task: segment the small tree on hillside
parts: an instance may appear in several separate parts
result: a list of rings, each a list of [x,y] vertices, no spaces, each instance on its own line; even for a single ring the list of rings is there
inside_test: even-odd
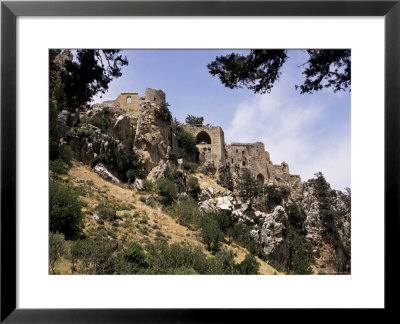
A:
[[[259,193],[259,187],[256,179],[252,175],[249,169],[245,168],[241,170],[238,180],[236,188],[238,190],[240,197],[241,197],[246,200],[250,199],[250,204],[252,203],[252,199],[258,195]]]
[[[204,118],[205,117],[199,117],[191,115],[188,115],[185,120],[186,124],[187,124],[195,126],[203,126]]]
[[[49,239],[49,262],[50,268],[53,274],[55,274],[55,266],[56,262],[68,252],[68,245],[63,234],[50,232]]]

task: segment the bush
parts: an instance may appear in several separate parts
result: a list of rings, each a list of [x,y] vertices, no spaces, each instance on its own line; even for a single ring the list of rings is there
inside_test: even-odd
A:
[[[53,161],[50,160],[49,167],[50,169],[53,173],[63,175],[68,174],[69,166],[69,165],[59,158]]]
[[[270,210],[274,209],[277,206],[282,204],[282,201],[284,197],[284,194],[280,191],[278,187],[274,185],[270,186],[266,186],[264,187],[264,191],[267,196],[267,204]]]
[[[134,136],[132,136],[127,142],[126,148],[122,151],[118,148],[118,144],[115,140],[109,139],[109,145],[108,147],[109,151],[102,153],[98,155],[89,162],[92,168],[98,163],[100,162],[107,166],[110,170],[115,172],[120,180],[124,182],[129,181],[134,182],[136,178],[143,178],[144,176],[143,166],[134,148]]]
[[[200,212],[197,204],[195,200],[190,198],[188,198],[180,201],[176,204],[167,207],[167,213],[172,217],[177,219],[180,224],[194,230],[197,227],[200,216]]]
[[[190,177],[187,182],[188,191],[189,195],[195,199],[197,199],[199,194],[201,191],[198,179],[195,177]]]
[[[82,205],[77,194],[67,185],[66,185],[52,181],[50,181],[50,202],[49,206],[50,210],[50,232],[58,232],[64,234],[67,240],[80,238],[83,226],[83,216],[81,212]]]
[[[174,182],[166,178],[160,178],[162,179],[158,179],[156,183],[159,194],[161,197],[161,201],[164,205],[168,205],[172,203],[173,201],[177,199],[178,193],[178,191],[177,187]]]
[[[288,234],[287,241],[288,252],[287,271],[291,271],[297,274],[311,274],[312,270],[310,266],[314,261],[313,250],[312,244],[307,240],[305,236],[300,233],[300,232],[293,229],[290,229]]]
[[[218,263],[220,263],[222,267],[222,272],[225,274],[230,274],[233,272],[234,266],[234,255],[232,250],[222,249],[215,254],[215,258],[217,259]]]
[[[103,133],[106,132],[107,128],[107,124],[105,120],[99,116],[95,115],[91,117],[87,120],[87,123],[99,128]]]
[[[151,192],[153,189],[154,185],[152,181],[145,179],[142,182],[144,191],[149,192]]]
[[[190,172],[191,173],[195,173],[197,171],[198,165],[197,163],[193,163],[185,160],[184,159],[183,166],[185,170]]]
[[[303,226],[303,224],[306,219],[306,214],[304,210],[295,203],[291,203],[293,204],[287,206],[286,208],[286,212],[288,216],[290,225],[294,227],[294,228],[301,229]]]
[[[172,119],[172,115],[168,107],[171,106],[167,103],[164,103],[162,106],[155,110],[155,117],[165,122],[171,123]]]
[[[74,269],[82,274],[111,274],[115,273],[114,259],[112,257],[113,253],[118,250],[118,243],[109,239],[105,236],[101,235],[96,235],[98,236],[88,238],[83,240],[78,240],[73,243],[71,250],[71,255]]]
[[[148,244],[146,248],[150,262],[150,267],[147,273],[156,274],[216,274],[223,273],[223,266],[221,262],[215,258],[207,258],[206,254],[203,252],[200,246],[193,247],[187,244],[182,244],[174,243],[170,245],[164,241],[156,241],[158,242]]]
[[[175,157],[176,159],[181,158],[185,159],[190,158],[194,159],[197,151],[196,140],[196,138],[190,133],[184,130],[184,128],[177,123],[172,123],[171,127],[173,132],[175,135],[178,143],[179,151],[177,152]]]
[[[235,265],[234,268],[237,273],[240,274],[250,275],[259,274],[258,270],[259,270],[260,265],[259,264],[253,255],[249,254],[247,254],[244,260],[240,263]]]
[[[251,204],[252,199],[258,195],[259,193],[259,187],[256,179],[252,176],[251,171],[245,168],[241,172],[238,179],[237,187],[236,189],[238,190],[240,197],[241,197],[246,200],[249,199]]]
[[[117,219],[116,210],[115,206],[114,206],[106,201],[102,201],[97,205],[96,210],[98,212],[100,219],[104,220],[113,221],[116,219]]]
[[[55,274],[55,263],[62,257],[67,254],[68,250],[68,245],[63,234],[50,232],[49,237],[49,262],[50,268],[53,274]]]
[[[201,235],[202,239],[208,250],[214,253],[218,251],[220,247],[220,244],[223,239],[223,234],[219,227],[219,226],[218,222],[214,219],[206,215],[201,218],[200,223],[201,231]]]
[[[123,256],[124,260],[134,266],[135,270],[137,270],[140,268],[147,268],[148,264],[145,253],[141,245],[136,242],[131,242],[123,252]]]
[[[186,184],[186,179],[182,171],[178,170],[172,170],[171,168],[167,167],[166,168],[164,172],[164,177],[169,180],[176,184],[179,193],[180,192],[184,192],[185,190]]]

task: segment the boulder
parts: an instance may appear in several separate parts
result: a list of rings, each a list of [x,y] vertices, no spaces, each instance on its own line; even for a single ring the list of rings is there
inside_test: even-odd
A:
[[[205,200],[199,203],[199,209],[204,212],[206,213],[210,213],[216,210],[215,204],[213,200],[211,199],[207,199],[209,200]]]
[[[233,206],[231,202],[227,196],[222,196],[224,197],[219,197],[217,198],[217,202],[216,206],[218,209],[225,210],[229,210],[229,211],[233,210]]]
[[[134,185],[135,190],[140,191],[144,189],[143,185],[143,181],[140,179],[136,179],[134,182],[133,187]]]
[[[163,177],[167,167],[167,163],[163,160],[160,160],[157,166],[156,166],[152,169],[151,170],[147,176],[147,180],[154,182],[160,178],[162,178]]]
[[[120,184],[120,180],[117,178],[109,171],[107,169],[102,163],[97,163],[93,169],[93,171],[97,173],[101,177],[106,180],[116,184]]]

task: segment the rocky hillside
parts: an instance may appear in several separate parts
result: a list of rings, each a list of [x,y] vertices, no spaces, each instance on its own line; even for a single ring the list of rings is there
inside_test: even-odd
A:
[[[129,248],[131,242],[139,242],[143,245],[161,240],[169,244],[184,242],[193,247],[200,246],[202,253],[212,260],[221,251],[233,251],[234,258],[230,261],[233,273],[246,273],[250,258],[246,259],[247,264],[239,266],[247,254],[257,260],[259,273],[270,274],[279,271],[283,273],[350,274],[350,230],[351,226],[350,207],[350,194],[331,189],[321,173],[316,174],[315,178],[296,185],[295,195],[288,186],[272,184],[260,186],[252,176],[243,172],[232,175],[227,174],[227,182],[208,175],[207,170],[196,163],[196,145],[194,137],[185,131],[179,123],[173,122],[167,105],[158,105],[141,97],[138,111],[128,112],[120,107],[116,101],[94,105],[88,109],[71,113],[65,110],[58,113],[57,121],[62,131],[58,143],[51,143],[51,178],[54,183],[66,183],[74,189],[83,188],[79,199],[84,202],[84,223],[82,232],[78,237],[82,240],[101,232],[106,239],[118,243],[108,256],[117,258]],[[86,260],[79,252],[75,259],[58,259],[56,272],[82,271],[86,273],[99,273],[98,268],[84,267]],[[127,267],[114,260],[114,272],[125,273]],[[199,273],[199,269],[191,265],[178,271]],[[149,247],[145,264],[149,265],[153,251]],[[112,206],[114,213],[110,218],[105,210]],[[58,225],[50,230],[63,231]],[[74,270],[67,270],[69,262]]]

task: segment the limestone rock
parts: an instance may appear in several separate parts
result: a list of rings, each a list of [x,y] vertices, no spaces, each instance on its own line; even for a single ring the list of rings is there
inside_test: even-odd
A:
[[[135,133],[135,146],[142,162],[146,173],[150,172],[153,168],[159,164],[160,160],[166,156],[169,148],[176,149],[177,147],[177,141],[171,130],[170,124],[156,117],[155,111],[159,108],[150,102],[142,102],[140,105],[139,116],[137,122]]]
[[[135,180],[133,185],[136,190],[139,191],[143,190],[144,189],[143,185],[143,181],[141,179],[137,179]]]
[[[287,254],[288,253],[285,242],[285,236],[288,226],[288,217],[283,207],[278,205],[273,212],[273,213],[266,215],[261,230],[252,233],[253,237],[262,247],[265,253],[268,260],[273,260],[280,263],[286,260]]]
[[[160,178],[163,177],[167,167],[167,163],[163,160],[160,160],[158,165],[153,168],[149,173],[147,176],[147,180],[154,182]]]
[[[107,169],[102,163],[97,163],[95,167],[94,166],[93,171],[100,175],[102,178],[106,180],[116,184],[120,184],[120,180],[118,179],[109,171]]]
[[[231,211],[233,208],[233,206],[228,196],[222,196],[224,197],[219,197],[217,198],[217,202],[216,207],[221,210],[226,210]]]
[[[216,210],[216,207],[214,201],[211,199],[207,200],[206,200],[199,203],[199,209],[202,211],[206,213],[210,213]]]

